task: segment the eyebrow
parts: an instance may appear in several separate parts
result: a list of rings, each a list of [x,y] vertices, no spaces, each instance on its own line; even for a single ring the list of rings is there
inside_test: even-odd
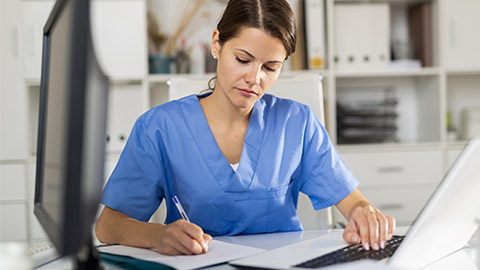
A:
[[[255,59],[255,56],[250,53],[247,51],[243,49],[236,48],[235,50],[241,51],[242,52],[246,54],[250,57],[254,59]],[[283,61],[271,60],[272,61],[267,61],[267,63],[278,63],[283,64]]]

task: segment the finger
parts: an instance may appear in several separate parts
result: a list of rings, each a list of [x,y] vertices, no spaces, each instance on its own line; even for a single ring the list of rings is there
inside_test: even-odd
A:
[[[391,240],[393,236],[396,226],[396,220],[392,217],[387,215],[386,217],[388,221],[388,227],[387,240]]]
[[[184,253],[188,255],[194,254],[198,254],[202,253],[203,249],[202,244],[197,240],[193,238],[188,234],[186,233],[182,233],[184,234],[179,235],[177,239],[178,243],[182,246],[181,250],[186,250],[188,251]]]
[[[377,212],[377,219],[379,223],[379,244],[381,249],[384,249],[386,245],[387,236],[388,232],[388,220],[386,216],[380,212]]]
[[[366,250],[370,250],[370,245],[369,240],[370,242],[369,233],[369,223],[366,216],[363,213],[359,212],[358,216],[357,214],[355,220],[357,224],[357,232],[359,233],[363,247]]]
[[[208,249],[208,248],[212,241],[212,237],[210,235],[206,234],[203,235],[205,245],[204,248],[207,253]]]
[[[369,232],[369,238],[370,246],[371,246],[373,250],[378,250],[380,249],[379,242],[379,221],[378,223],[377,213],[373,212],[369,212],[367,215],[368,224]]]
[[[348,223],[343,233],[343,237],[345,241],[352,244],[356,244],[360,243],[360,235],[358,234],[358,230],[355,221],[352,220],[352,221]]]
[[[197,225],[192,223],[186,223],[184,227],[185,232],[200,245],[201,249],[201,252],[205,253],[207,249],[207,245],[204,238],[204,233],[202,229]]]
[[[197,254],[201,253],[203,249],[201,245],[192,235],[199,234],[197,233],[203,234],[201,228],[196,225],[184,220],[178,220],[167,226],[169,227],[167,230],[168,232],[166,240],[166,245],[170,246],[182,254],[188,255]],[[201,238],[203,243],[203,236],[202,238]]]

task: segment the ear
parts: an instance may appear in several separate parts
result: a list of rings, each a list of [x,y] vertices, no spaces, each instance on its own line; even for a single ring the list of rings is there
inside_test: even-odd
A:
[[[217,59],[220,53],[221,47],[219,37],[219,33],[218,29],[215,29],[212,35],[211,48],[211,53],[214,58]]]

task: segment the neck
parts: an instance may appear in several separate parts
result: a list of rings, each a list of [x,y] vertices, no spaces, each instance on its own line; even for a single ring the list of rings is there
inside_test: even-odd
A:
[[[200,100],[200,103],[205,114],[207,118],[212,120],[224,122],[231,124],[235,123],[239,124],[243,123],[248,122],[251,112],[253,108],[244,109],[234,106],[228,98],[219,90],[214,92],[210,95]]]

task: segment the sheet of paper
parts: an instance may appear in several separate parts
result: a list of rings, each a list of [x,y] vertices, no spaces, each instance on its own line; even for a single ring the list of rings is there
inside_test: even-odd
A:
[[[198,268],[221,263],[253,255],[265,251],[264,249],[222,242],[223,241],[213,240],[208,249],[208,253],[204,254],[188,256],[170,256],[161,254],[154,250],[118,245],[98,247],[98,251],[108,253],[119,255],[130,256],[135,258],[154,262],[170,266],[177,269],[186,270]]]

